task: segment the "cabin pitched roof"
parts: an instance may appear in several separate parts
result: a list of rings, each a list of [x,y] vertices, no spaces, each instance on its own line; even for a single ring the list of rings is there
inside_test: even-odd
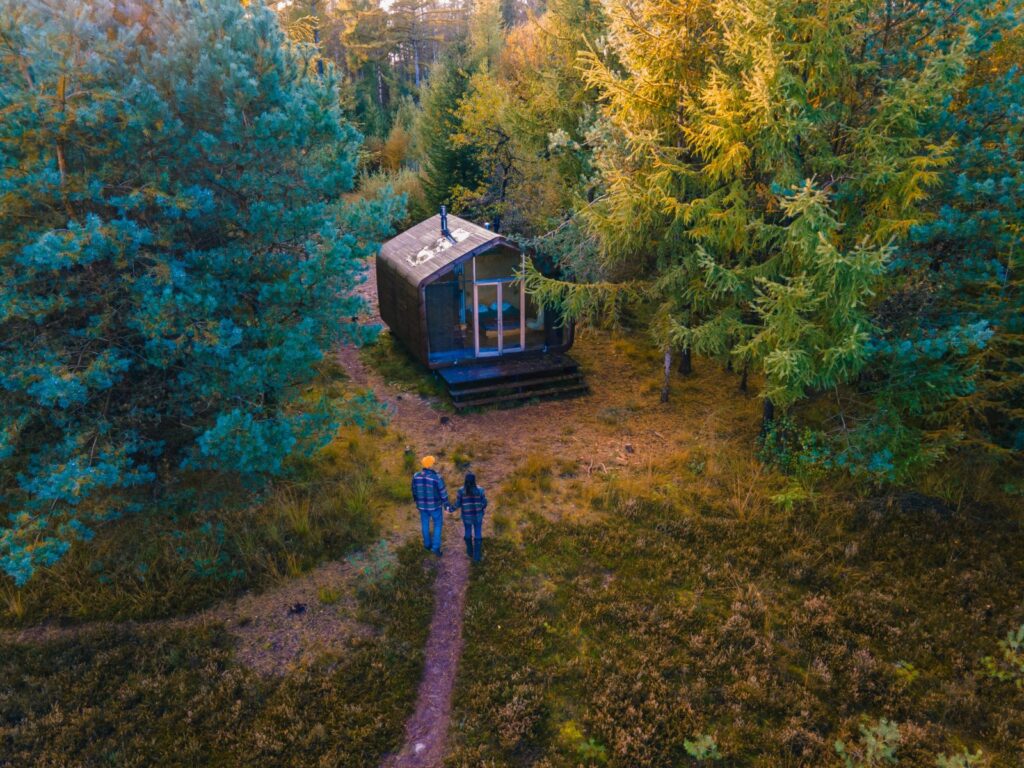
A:
[[[456,216],[447,214],[450,237],[442,236],[439,213],[415,225],[383,244],[378,258],[383,259],[406,280],[418,287],[431,276],[463,258],[497,245],[508,244],[504,238],[492,231]]]

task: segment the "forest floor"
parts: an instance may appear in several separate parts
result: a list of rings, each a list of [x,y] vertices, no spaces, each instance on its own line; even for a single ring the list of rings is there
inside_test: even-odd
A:
[[[271,570],[280,574],[238,596],[218,600],[195,594],[187,571],[167,574],[163,582],[136,582],[137,565],[129,561],[106,587],[86,561],[71,561],[42,587],[23,596],[22,619],[0,633],[0,645],[12,649],[0,677],[18,685],[19,666],[50,668],[53,654],[79,653],[83,656],[63,663],[68,671],[96,662],[95,653],[143,651],[156,638],[184,638],[197,658],[221,659],[220,638],[230,645],[232,663],[261,677],[272,690],[291,691],[327,658],[335,671],[379,653],[420,630],[409,623],[393,638],[374,604],[390,589],[413,601],[404,582],[417,583],[422,577],[396,564],[396,552],[419,539],[419,518],[407,498],[407,454],[434,453],[453,493],[465,469],[472,468],[484,488],[505,491],[551,473],[595,479],[621,470],[638,471],[682,447],[712,446],[720,439],[751,439],[758,416],[755,398],[738,397],[739,407],[720,412],[705,384],[736,386],[731,377],[707,370],[702,385],[677,379],[671,406],[657,404],[659,359],[646,347],[600,333],[580,338],[573,353],[587,372],[592,394],[580,399],[533,403],[520,407],[456,415],[432,380],[384,335],[378,344],[362,350],[345,347],[336,356],[345,374],[344,390],[370,389],[387,408],[389,425],[367,439],[350,430],[343,431],[327,453],[328,465],[340,456],[339,478],[313,476],[313,491],[290,492],[269,500],[273,531],[269,542],[258,539],[250,544],[261,558],[268,543],[283,550]],[[423,671],[414,708],[394,679],[387,711],[411,710],[402,747],[387,758],[393,767],[441,765],[462,643],[462,615],[469,570],[458,517],[448,517],[445,528],[446,556],[437,564],[428,555],[422,576],[431,581],[431,594],[419,597],[433,611],[423,645],[402,651],[402,669]],[[362,462],[373,475],[371,493],[386,497],[372,509],[379,542],[345,557],[299,568],[291,551],[305,547],[313,558],[319,545],[308,542],[337,521],[337,494],[350,490]],[[61,744],[48,720],[45,696],[29,705],[20,695],[6,701],[0,695],[0,710],[9,707],[25,744]],[[517,538],[527,519],[497,504],[486,518],[485,537]],[[554,520],[592,520],[598,514],[586,504],[563,505],[541,495],[530,509]],[[79,694],[83,714],[100,712],[106,703],[97,688],[83,688],[75,694],[37,681],[36,687],[71,707]],[[210,688],[217,680],[195,678],[179,687],[213,702],[222,691]],[[142,726],[126,711],[109,739],[121,744],[134,742],[120,728],[139,730]],[[256,524],[262,537],[266,513],[258,509],[233,524],[242,531]],[[376,323],[372,266],[362,289],[372,309],[362,322]],[[151,679],[123,678],[123,688],[160,686],[164,668]],[[97,727],[86,720],[62,722],[59,736]],[[384,744],[394,726],[382,724],[365,743]],[[208,736],[196,735],[195,755],[212,754]],[[110,543],[109,550],[123,548],[126,538],[146,536],[145,527]],[[138,760],[155,759],[150,739],[145,749],[137,745]],[[362,765],[371,752],[352,739]],[[403,583],[386,582],[395,567],[403,577]],[[123,664],[145,670],[141,658]],[[169,704],[168,729],[177,716]],[[423,607],[410,606],[408,622]],[[231,727],[243,735],[249,723]],[[89,748],[106,749],[102,738]],[[188,613],[193,600],[203,608]],[[26,709],[36,714],[22,723]],[[167,653],[176,659],[177,644]]]
[[[723,413],[701,387],[677,379],[675,397],[670,406],[656,401],[660,392],[659,359],[650,349],[600,334],[583,338],[574,352],[589,375],[590,395],[583,398],[542,402],[508,409],[491,409],[463,414],[449,413],[424,385],[425,372],[409,360],[386,339],[364,351],[348,347],[339,350],[338,361],[356,385],[375,392],[388,408],[390,428],[398,431],[416,455],[437,454],[451,491],[461,484],[460,470],[472,469],[482,487],[506,489],[513,474],[548,473],[551,457],[557,457],[555,470],[562,476],[602,476],[620,469],[641,469],[668,455],[699,449],[702,455],[722,440],[753,439],[757,422],[757,400],[736,394],[734,407]],[[446,554],[436,577],[434,614],[426,650],[424,675],[402,749],[385,762],[387,768],[431,768],[443,764],[451,712],[452,694],[462,648],[462,617],[470,568],[463,554],[459,519],[450,517],[444,531]],[[593,516],[593,510],[576,504],[561,506],[553,497],[537,499],[536,510],[555,520]],[[510,517],[498,507],[485,518],[485,537],[511,533],[527,519]],[[380,324],[375,308],[376,287],[373,267],[361,289],[370,311],[362,322]],[[416,519],[395,520],[396,534],[416,528]],[[763,475],[757,464],[750,461],[752,485]],[[733,379],[725,373],[705,372],[706,378]]]
[[[71,626],[47,624],[0,631],[0,764],[218,764],[385,766],[391,768],[510,766],[646,768],[693,763],[685,741],[713,733],[731,766],[835,765],[834,739],[856,743],[859,725],[885,716],[901,724],[901,765],[933,767],[938,753],[980,747],[993,767],[1011,766],[1024,749],[1023,694],[980,673],[981,661],[1024,616],[1020,512],[950,507],[917,493],[862,497],[832,481],[804,487],[760,464],[754,450],[760,413],[758,397],[738,391],[738,376],[699,359],[691,376],[673,375],[669,404],[659,403],[661,359],[644,341],[595,332],[580,336],[571,353],[581,364],[592,392],[587,397],[455,414],[432,379],[384,334],[375,345],[338,351],[340,389],[373,391],[387,410],[387,427],[342,431],[306,479],[228,529],[272,527],[247,546],[262,557],[273,548],[272,580],[186,615],[191,581],[176,576],[137,594],[120,588],[107,620]],[[442,560],[422,551],[418,517],[408,496],[408,474],[426,453],[433,453],[452,493],[470,468],[490,495],[482,565],[469,564],[458,517],[447,517]],[[26,617],[60,600],[60,614],[90,615],[84,605],[103,585],[62,573],[27,604]],[[328,546],[325,536],[356,513],[373,517],[373,534],[351,533]],[[373,297],[372,266],[364,294]]]

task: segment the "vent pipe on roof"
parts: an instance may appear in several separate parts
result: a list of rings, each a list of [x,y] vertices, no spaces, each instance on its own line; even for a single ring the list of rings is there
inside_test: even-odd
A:
[[[441,231],[442,235],[446,237],[450,237],[450,233],[448,229],[447,216],[446,206],[442,205],[440,207],[440,217]]]

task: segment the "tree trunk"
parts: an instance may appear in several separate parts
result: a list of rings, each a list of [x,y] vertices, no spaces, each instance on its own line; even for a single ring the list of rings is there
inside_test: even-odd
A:
[[[748,390],[748,379],[749,365],[745,364],[742,370],[740,383],[739,388],[741,392],[746,393]]]
[[[688,375],[692,373],[692,357],[690,348],[686,348],[681,351],[678,369],[679,374]]]
[[[763,405],[762,432],[767,432],[771,425],[774,419],[774,414],[775,410],[773,402],[769,399],[765,397]]]
[[[672,353],[670,348],[666,348],[664,354],[664,371],[663,386],[661,392],[660,403],[669,403],[669,395],[670,379],[672,367]]]

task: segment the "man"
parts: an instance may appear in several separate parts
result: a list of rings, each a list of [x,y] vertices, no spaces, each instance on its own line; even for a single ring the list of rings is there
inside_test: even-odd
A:
[[[452,506],[443,478],[432,468],[436,461],[434,456],[425,456],[421,462],[423,469],[415,474],[412,479],[412,496],[420,513],[422,530],[425,548],[439,557],[441,556],[441,541],[444,511]],[[433,522],[433,530],[431,533],[431,522]]]

